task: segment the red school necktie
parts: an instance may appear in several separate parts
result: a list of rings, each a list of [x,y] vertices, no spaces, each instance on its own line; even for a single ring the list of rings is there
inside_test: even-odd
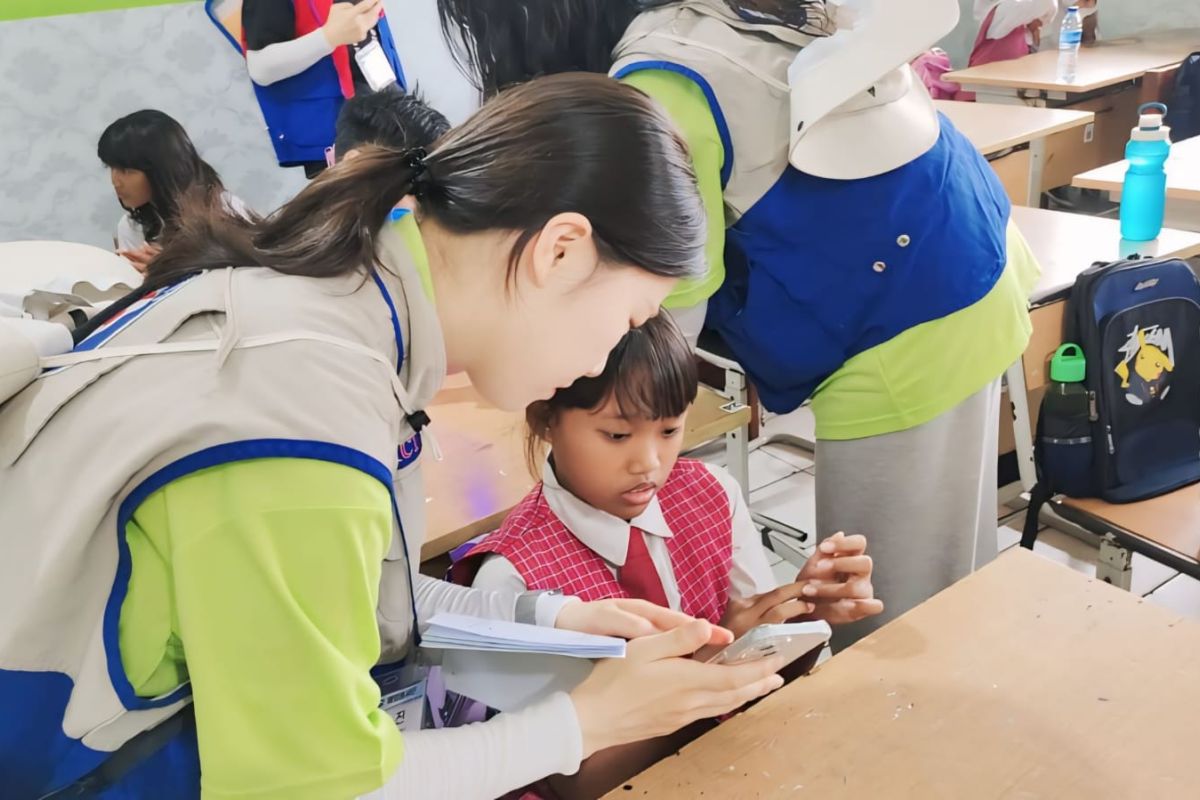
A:
[[[645,600],[666,607],[670,607],[659,575],[647,547],[643,532],[635,527],[631,527],[624,565],[618,569],[617,583],[633,598]]]

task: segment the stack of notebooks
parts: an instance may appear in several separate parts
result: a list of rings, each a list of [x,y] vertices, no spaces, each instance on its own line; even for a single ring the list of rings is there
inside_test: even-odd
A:
[[[581,659],[624,658],[627,642],[619,638],[600,636],[512,622],[497,621],[441,612],[431,619],[427,631],[422,634],[422,646],[436,649],[507,653],[528,653],[562,656]]]

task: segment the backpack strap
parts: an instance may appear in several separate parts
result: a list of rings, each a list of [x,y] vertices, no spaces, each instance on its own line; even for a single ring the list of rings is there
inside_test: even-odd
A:
[[[1030,495],[1030,502],[1027,510],[1020,543],[1021,547],[1032,550],[1036,541],[1039,529],[1040,510],[1054,495],[1043,482],[1039,481],[1032,489]]]

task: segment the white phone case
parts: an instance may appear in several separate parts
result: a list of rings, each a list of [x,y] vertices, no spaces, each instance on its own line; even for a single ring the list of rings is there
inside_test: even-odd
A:
[[[830,625],[822,621],[770,625],[761,625],[751,630],[715,655],[709,662],[716,664],[733,664],[744,663],[776,655],[782,656],[787,665],[815,649],[821,647],[832,637]]]

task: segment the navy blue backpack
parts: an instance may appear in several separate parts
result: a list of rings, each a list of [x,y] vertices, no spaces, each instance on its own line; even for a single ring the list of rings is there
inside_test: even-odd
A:
[[[1127,503],[1160,495],[1200,480],[1200,282],[1184,260],[1171,258],[1127,260],[1094,265],[1078,277],[1066,305],[1064,340],[1081,345],[1087,364],[1085,385],[1088,402],[1081,418],[1059,419],[1044,401],[1034,445],[1038,476],[1026,528],[1036,530],[1037,507],[1059,492],[1074,497],[1098,497],[1112,503]]]
[[[1163,123],[1171,127],[1171,139],[1177,142],[1200,135],[1200,52],[1195,52],[1188,56],[1182,63],[1178,71],[1172,95],[1168,102],[1169,112]]]

